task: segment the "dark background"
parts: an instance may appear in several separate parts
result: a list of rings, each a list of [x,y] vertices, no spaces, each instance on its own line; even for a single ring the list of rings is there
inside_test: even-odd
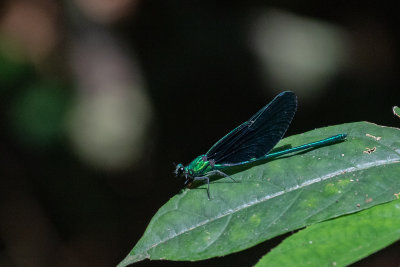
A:
[[[173,176],[173,162],[187,163],[208,148],[231,129],[247,119],[282,90],[293,90],[299,97],[299,108],[287,135],[301,133],[318,127],[363,120],[385,125],[398,127],[400,122],[391,112],[392,105],[400,105],[399,76],[399,34],[397,28],[397,9],[389,5],[378,5],[361,2],[336,1],[332,3],[317,1],[232,1],[228,3],[211,1],[97,0],[54,1],[50,0],[8,0],[0,3],[0,266],[114,266],[121,261],[140,238],[150,220],[159,207],[180,190],[181,185]],[[252,266],[271,248],[278,244],[284,237],[278,237],[246,251],[224,257],[190,264],[196,266]],[[359,262],[355,266],[398,266],[400,259],[397,243]],[[185,266],[189,263],[146,261],[137,265]],[[276,72],[285,76],[278,80]]]

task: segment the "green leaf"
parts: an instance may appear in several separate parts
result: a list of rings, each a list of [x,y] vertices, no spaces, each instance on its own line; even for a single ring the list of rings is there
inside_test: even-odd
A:
[[[394,105],[393,110],[394,115],[395,115],[400,118],[400,108],[396,106],[395,107]]]
[[[332,220],[313,225],[287,238],[278,246],[260,260],[256,267],[269,266],[346,266],[359,260],[387,246],[400,239],[400,201],[396,200],[382,205],[379,205],[355,214],[345,216]]]
[[[340,133],[348,133],[347,141],[305,152],[279,158],[231,175],[239,183],[233,183],[228,177],[212,182],[210,186],[212,199],[208,200],[204,185],[191,189],[187,189],[172,198],[154,215],[143,236],[125,259],[118,266],[124,266],[147,258],[154,259],[183,260],[200,260],[225,255],[248,248],[273,237],[311,224],[358,211],[375,205],[393,200],[394,194],[400,192],[400,130],[364,122],[358,122],[323,128],[286,138],[279,143],[277,147],[288,145],[295,146],[318,140]]]

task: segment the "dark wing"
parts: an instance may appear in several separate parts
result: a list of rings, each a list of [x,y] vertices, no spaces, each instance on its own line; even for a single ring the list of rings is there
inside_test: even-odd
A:
[[[297,109],[297,99],[295,94],[290,91],[285,91],[276,96],[273,100],[259,111],[247,121],[243,123],[230,132],[210,148],[206,155],[208,159],[213,159],[216,164],[233,164],[261,157],[267,154],[282,138],[289,126]]]

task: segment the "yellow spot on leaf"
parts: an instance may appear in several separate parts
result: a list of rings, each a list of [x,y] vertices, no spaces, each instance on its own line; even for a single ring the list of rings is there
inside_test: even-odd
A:
[[[334,194],[338,192],[339,191],[337,187],[332,183],[328,183],[325,187],[325,192],[329,194]]]
[[[249,220],[252,225],[257,226],[261,223],[261,219],[259,215],[255,214],[253,214],[250,218]]]
[[[346,186],[350,183],[350,179],[342,179],[338,180],[338,181],[337,185],[342,188]]]
[[[300,207],[305,208],[312,208],[316,207],[318,202],[317,199],[318,198],[313,197],[309,197],[311,198],[305,199],[305,200],[300,202]],[[329,191],[328,193],[330,193]]]

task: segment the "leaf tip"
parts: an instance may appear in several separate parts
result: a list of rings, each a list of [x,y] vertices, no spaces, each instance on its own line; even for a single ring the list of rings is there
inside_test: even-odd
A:
[[[136,262],[143,260],[148,257],[141,255],[135,255],[129,254],[116,266],[119,267],[125,267]]]

